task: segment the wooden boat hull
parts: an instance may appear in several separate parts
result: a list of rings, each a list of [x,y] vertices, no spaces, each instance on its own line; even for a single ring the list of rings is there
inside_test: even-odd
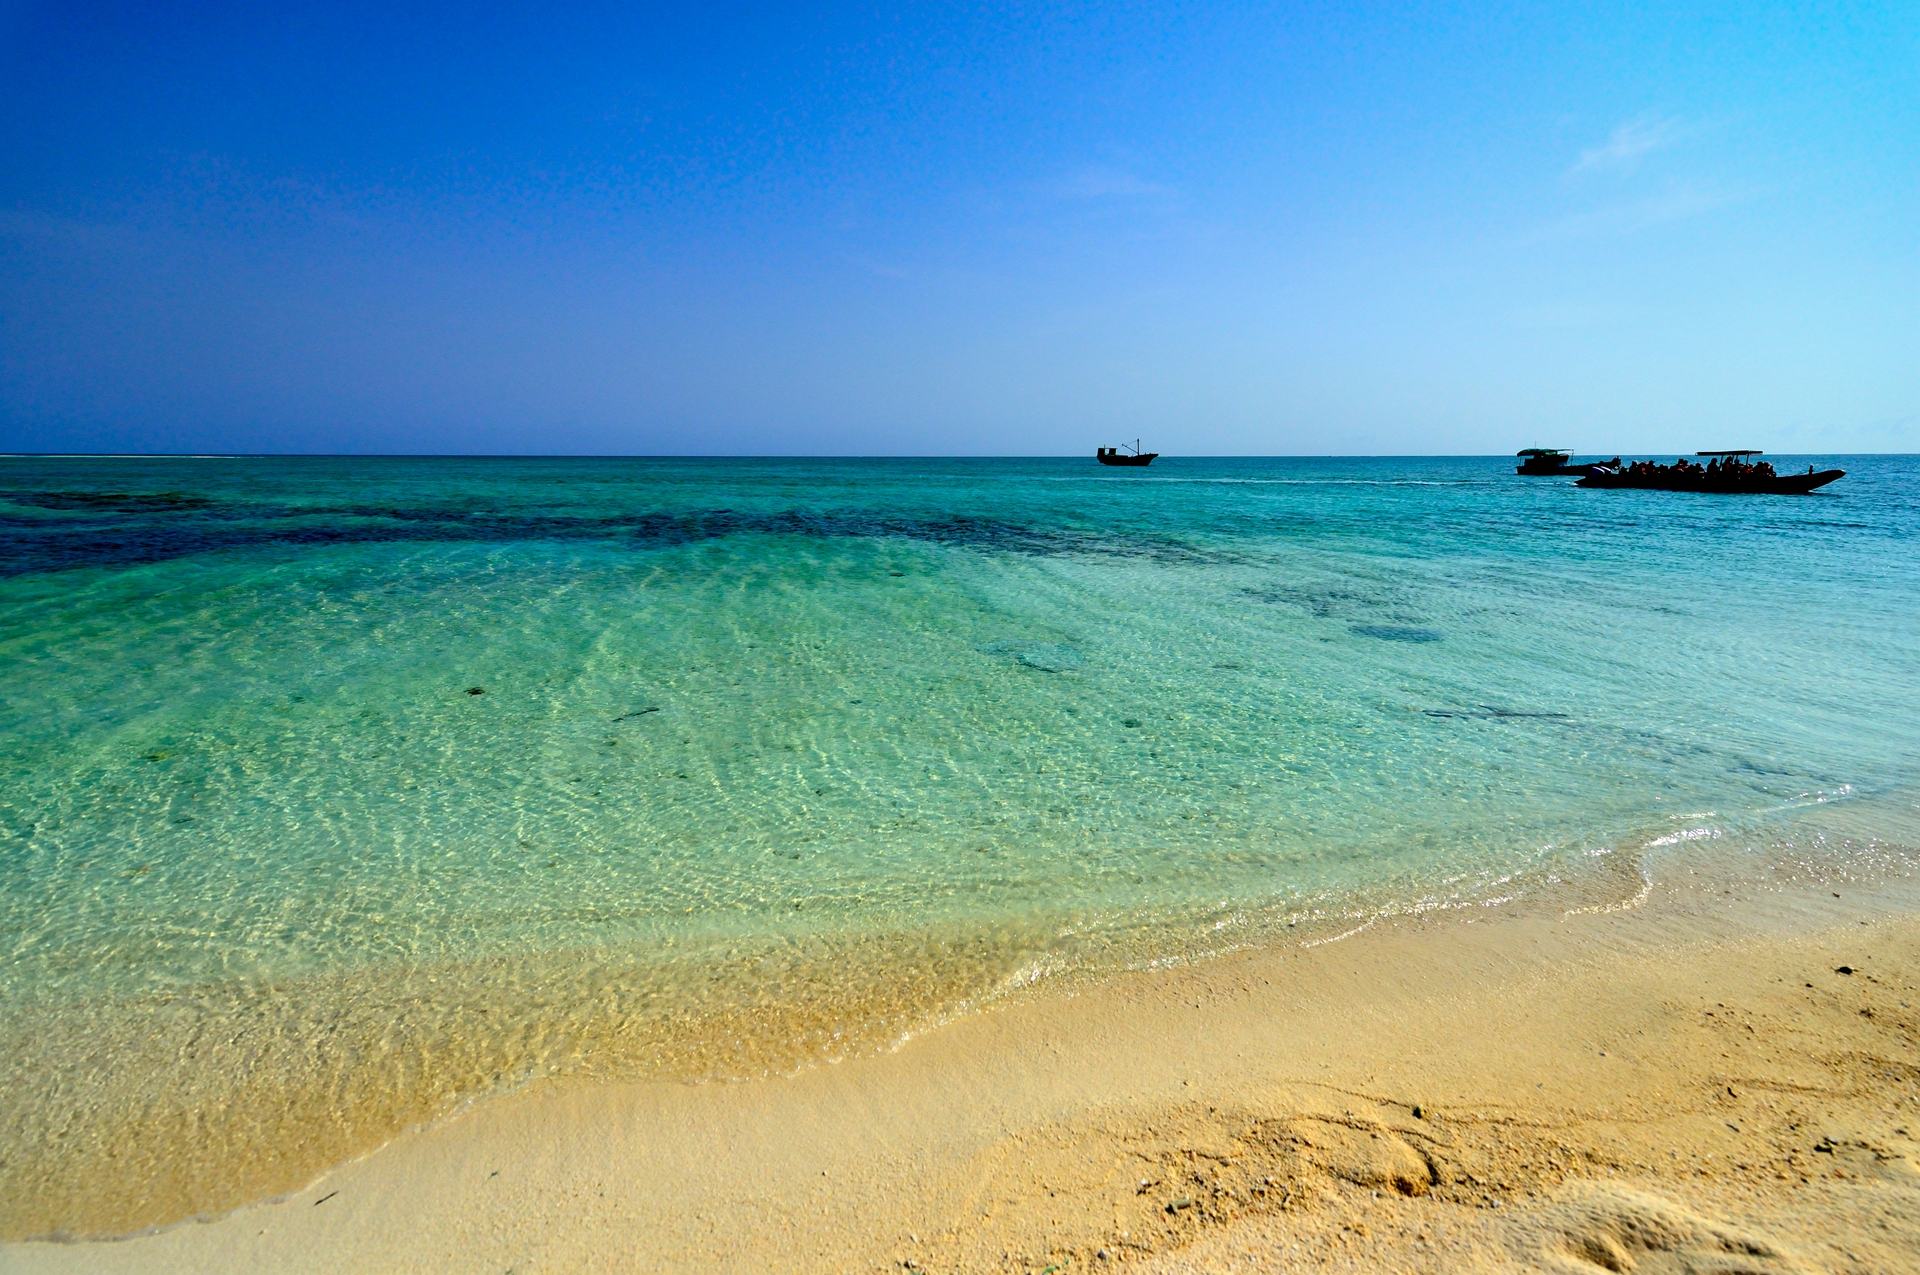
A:
[[[1727,494],[1805,494],[1843,477],[1846,471],[1837,469],[1804,474],[1775,475],[1771,477],[1749,476],[1726,480],[1688,475],[1636,475],[1593,469],[1575,485],[1590,488],[1623,488]]]
[[[1096,456],[1102,465],[1134,467],[1143,467],[1148,465],[1160,454],[1156,453],[1144,453],[1136,455],[1103,453]]]

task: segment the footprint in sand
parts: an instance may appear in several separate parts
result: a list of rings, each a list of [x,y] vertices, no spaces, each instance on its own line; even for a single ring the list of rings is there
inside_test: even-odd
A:
[[[1388,1130],[1346,1127],[1316,1122],[1310,1127],[1313,1156],[1330,1174],[1363,1187],[1392,1190],[1407,1196],[1425,1195],[1435,1180],[1435,1170],[1421,1153]]]
[[[1570,1275],[1591,1275],[1595,1271],[1630,1272],[1652,1275],[1711,1272],[1715,1275],[1794,1275],[1807,1269],[1772,1241],[1701,1217],[1654,1195],[1625,1188],[1588,1183],[1570,1186],[1557,1202],[1517,1222],[1515,1235],[1523,1262]]]

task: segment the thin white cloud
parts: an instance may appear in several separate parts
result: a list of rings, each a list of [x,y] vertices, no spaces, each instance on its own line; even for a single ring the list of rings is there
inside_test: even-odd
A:
[[[1555,240],[1634,233],[1661,224],[1699,216],[1740,200],[1740,194],[1709,186],[1684,185],[1653,197],[1625,202],[1563,218],[1542,229],[1534,239]]]
[[[1604,144],[1582,151],[1578,162],[1569,170],[1570,174],[1623,170],[1633,168],[1643,156],[1669,145],[1682,135],[1682,127],[1678,120],[1644,117],[1618,126]]]

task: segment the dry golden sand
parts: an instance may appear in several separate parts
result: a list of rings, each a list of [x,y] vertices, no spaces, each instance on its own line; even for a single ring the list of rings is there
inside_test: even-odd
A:
[[[629,1271],[1056,1271],[1497,1270],[1766,1272],[1920,1270],[1920,927],[1911,880],[1783,885],[1762,873],[1714,882],[1681,871],[1639,908],[1573,915],[1549,899],[1380,926],[1336,944],[1258,952],[1039,993],[957,1022],[890,1053],[762,1083],[551,1087],[491,1101],[450,1122],[408,1135],[288,1199],[121,1242],[0,1247],[0,1269],[15,1271]]]

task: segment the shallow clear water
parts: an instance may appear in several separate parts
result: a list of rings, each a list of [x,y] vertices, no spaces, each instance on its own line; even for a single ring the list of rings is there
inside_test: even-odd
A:
[[[186,459],[0,459],[0,1035],[13,1111],[0,1119],[5,1233],[124,1228],[244,1202],[488,1089],[543,1073],[745,1075],[878,1045],[1049,970],[1156,959],[1391,910],[1473,899],[1613,849],[1719,837],[1732,849],[1783,837],[1819,806],[1878,811],[1870,834],[1906,841],[1920,758],[1920,460],[1797,457],[1851,471],[1829,494],[1798,498],[1581,491],[1562,479],[1517,478],[1506,460],[1160,460],[1149,471],[1105,470],[1090,461],[813,461]]]

